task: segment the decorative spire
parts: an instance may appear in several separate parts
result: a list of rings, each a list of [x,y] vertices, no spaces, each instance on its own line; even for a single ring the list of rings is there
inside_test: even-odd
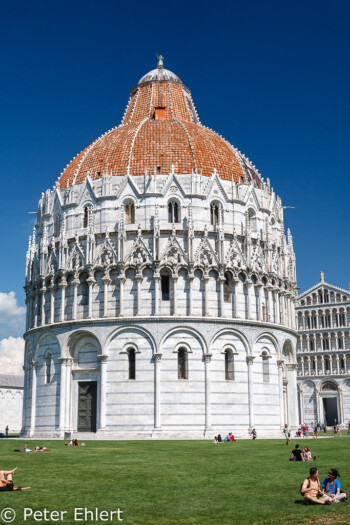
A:
[[[322,270],[320,273],[321,282],[324,282],[324,273]]]
[[[158,60],[157,67],[159,69],[163,69],[164,67],[164,56],[163,58],[162,54],[158,54],[157,56]]]

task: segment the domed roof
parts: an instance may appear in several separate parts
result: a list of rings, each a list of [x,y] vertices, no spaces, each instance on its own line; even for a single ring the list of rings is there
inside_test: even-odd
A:
[[[135,176],[147,173],[167,174],[171,172],[173,165],[175,173],[182,174],[201,173],[209,178],[215,170],[222,179],[239,181],[248,178],[256,187],[261,187],[261,177],[253,165],[243,155],[220,136],[200,123],[190,92],[176,74],[163,68],[163,58],[160,54],[157,68],[144,75],[132,91],[121,125],[104,134],[74,158],[62,174],[59,180],[60,188],[82,183],[88,174],[93,179],[97,179],[107,172],[115,176],[122,176],[128,174]]]

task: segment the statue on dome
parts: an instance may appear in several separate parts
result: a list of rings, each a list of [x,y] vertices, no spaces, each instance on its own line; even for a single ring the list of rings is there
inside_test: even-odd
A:
[[[159,68],[163,68],[164,66],[164,56],[163,58],[162,54],[158,54],[157,56],[158,60],[157,67]]]

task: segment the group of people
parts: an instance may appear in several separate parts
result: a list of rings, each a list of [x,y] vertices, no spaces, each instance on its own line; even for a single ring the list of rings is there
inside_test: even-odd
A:
[[[312,461],[316,460],[316,456],[312,457],[311,451],[309,447],[307,446],[304,447],[303,450],[300,449],[299,444],[295,444],[295,448],[291,453],[291,454],[289,458],[290,461]]]
[[[228,442],[232,442],[236,441],[233,434],[230,431],[223,440],[221,434],[218,434],[218,436],[215,436],[213,442],[211,442],[215,444],[217,443],[221,443],[225,441]]]
[[[0,471],[0,491],[17,491],[28,490],[32,488],[30,487],[19,487],[21,486],[15,487],[14,484],[13,479],[13,475],[17,469],[17,466],[16,468],[10,471]]]
[[[23,452],[27,453],[32,452],[46,452],[50,450],[45,446],[36,446],[31,449],[29,448],[28,447],[26,443],[24,446],[24,448],[20,449],[14,449],[14,452]]]
[[[342,491],[340,482],[338,478],[340,473],[336,469],[332,468],[328,471],[327,478],[324,478],[321,485],[319,479],[319,470],[315,467],[310,468],[310,475],[304,481],[301,487],[300,491],[303,496],[306,503],[329,505],[334,502],[335,503],[347,500],[346,494]]]
[[[308,425],[304,423],[300,425],[296,433],[296,437],[301,437],[305,438],[309,437],[310,432],[312,432],[312,436],[317,439],[319,433],[323,432],[323,435],[327,435],[327,428],[325,424],[319,422],[315,423],[311,422],[311,431]],[[332,427],[334,436],[340,436],[340,425],[335,423]],[[350,421],[348,427],[348,436],[350,432]]]

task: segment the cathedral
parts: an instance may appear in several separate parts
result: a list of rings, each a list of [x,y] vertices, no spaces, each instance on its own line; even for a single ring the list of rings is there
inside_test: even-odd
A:
[[[216,132],[201,124],[190,91],[176,74],[164,68],[162,55],[156,68],[143,76],[132,90],[121,124],[100,136],[69,163],[53,187],[40,196],[35,228],[30,238],[26,261],[26,296],[25,371],[22,436],[157,439],[196,439],[230,431],[245,439],[254,427],[260,437],[280,437],[285,422],[294,428],[298,423],[298,412],[295,304],[297,293],[295,259],[291,232],[285,233],[282,202],[251,161]]]
[[[336,424],[345,425],[350,421],[350,337],[349,329],[350,307],[350,292],[324,281],[324,273],[321,271],[321,281],[298,296],[296,307],[297,325],[299,336],[297,346],[299,417],[301,423],[321,422],[329,426]]]

